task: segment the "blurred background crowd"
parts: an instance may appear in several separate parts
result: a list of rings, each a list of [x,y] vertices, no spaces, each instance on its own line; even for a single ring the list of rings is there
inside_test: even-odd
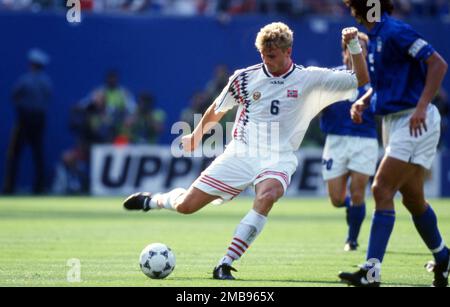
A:
[[[323,15],[340,17],[348,15],[348,11],[340,0],[80,0],[82,10],[98,13],[126,13],[131,14],[154,13],[158,14],[190,16],[197,15],[234,14],[275,14],[302,15]],[[449,17],[449,0],[394,0],[396,7],[396,15],[406,17],[421,17],[425,16],[434,17]],[[61,11],[65,9],[67,0],[0,0],[0,9],[9,10],[29,10],[33,11],[52,10]]]

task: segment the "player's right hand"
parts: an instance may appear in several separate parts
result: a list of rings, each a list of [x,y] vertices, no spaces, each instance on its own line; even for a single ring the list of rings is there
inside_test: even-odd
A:
[[[355,27],[347,27],[342,30],[342,40],[345,45],[348,45],[351,40],[358,37],[358,29]]]
[[[414,113],[412,115],[410,119],[410,135],[416,137],[416,138],[420,136],[425,132],[427,132],[427,126],[426,124],[427,112],[425,108],[420,108],[418,107]]]
[[[181,145],[182,149],[186,152],[191,152],[195,150],[198,146],[198,142],[195,138],[193,134],[188,134],[190,135],[183,136],[181,140]]]
[[[363,113],[366,108],[367,110],[368,105],[365,104],[363,100],[357,100],[352,106],[350,112],[352,121],[357,124],[361,124],[363,121]]]

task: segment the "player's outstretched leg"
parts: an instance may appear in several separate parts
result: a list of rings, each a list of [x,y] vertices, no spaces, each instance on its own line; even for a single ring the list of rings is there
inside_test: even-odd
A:
[[[141,210],[145,212],[150,210],[165,209],[175,211],[184,214],[192,214],[218,198],[220,197],[208,194],[192,186],[187,192],[185,189],[179,188],[175,189],[167,193],[158,193],[153,195],[148,192],[141,192],[133,194],[126,199],[123,204],[125,209],[130,210]]]
[[[213,279],[230,280],[236,279],[232,276],[231,271],[236,271],[232,266],[233,262],[241,258],[243,255],[263,229],[267,220],[267,216],[273,205],[284,193],[284,189],[280,181],[273,179],[267,179],[256,185],[256,196],[253,209],[242,219],[236,229],[231,243],[228,248],[226,253],[219,263],[214,269],[213,274]]]

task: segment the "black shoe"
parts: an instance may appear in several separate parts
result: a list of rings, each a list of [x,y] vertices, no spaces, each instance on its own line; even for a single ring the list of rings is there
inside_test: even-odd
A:
[[[432,287],[447,287],[448,285],[448,280],[450,268],[450,259],[448,259],[446,263],[438,264],[432,261],[428,262],[425,267],[429,272],[433,272],[434,274],[434,279],[432,283]]]
[[[362,287],[379,287],[381,282],[377,281],[369,281],[367,278],[368,274],[368,270],[361,268],[360,270],[354,273],[352,273],[342,272],[338,275],[342,282],[348,284],[349,286]]]
[[[222,264],[214,268],[213,274],[213,278],[215,279],[224,280],[234,280],[236,279],[232,276],[231,271],[237,272],[237,270],[232,267],[231,266],[226,264]]]
[[[347,241],[344,247],[344,251],[356,251],[359,245],[357,242],[353,241]]]
[[[151,193],[145,192],[141,192],[130,195],[124,202],[123,205],[127,210],[139,210],[148,211],[152,208],[150,208]]]

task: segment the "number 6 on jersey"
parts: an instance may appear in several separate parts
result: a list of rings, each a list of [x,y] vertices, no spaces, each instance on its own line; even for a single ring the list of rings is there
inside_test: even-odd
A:
[[[274,115],[278,115],[279,113],[279,107],[280,101],[278,100],[273,100],[271,104],[271,114]]]

